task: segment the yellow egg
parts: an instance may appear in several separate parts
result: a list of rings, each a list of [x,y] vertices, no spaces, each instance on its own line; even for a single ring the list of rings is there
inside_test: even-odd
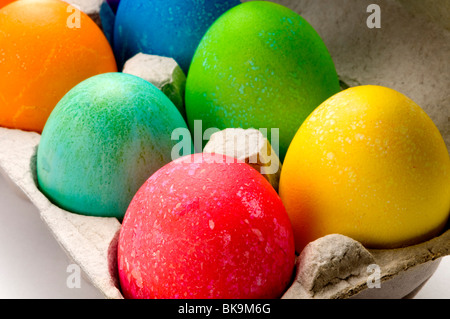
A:
[[[361,86],[345,90],[328,99],[311,114],[300,128],[290,146],[282,170],[280,184],[280,194],[292,222],[296,241],[296,249],[299,253],[307,243],[328,234],[339,233],[359,241],[369,248],[393,248],[414,244],[431,238],[442,230],[449,217],[450,205],[450,162],[449,153],[440,133],[432,121],[422,109],[410,99],[395,90],[378,86]]]

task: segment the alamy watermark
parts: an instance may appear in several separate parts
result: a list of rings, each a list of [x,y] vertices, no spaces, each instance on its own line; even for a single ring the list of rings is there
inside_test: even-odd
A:
[[[66,24],[69,29],[73,29],[77,28],[77,29],[81,28],[81,10],[78,6],[74,5],[68,5],[67,8],[67,13],[70,13],[66,21]]]
[[[81,288],[81,267],[76,264],[71,264],[67,266],[66,272],[69,273],[66,280],[66,286],[70,289],[77,289]]]
[[[368,28],[373,29],[375,28],[380,29],[381,27],[381,9],[379,5],[375,4],[370,4],[367,8],[367,13],[371,13],[370,14],[367,19],[366,22]]]
[[[381,287],[381,268],[376,264],[372,264],[367,267],[367,272],[370,274],[367,279],[366,283],[368,288],[371,289],[380,289]]]

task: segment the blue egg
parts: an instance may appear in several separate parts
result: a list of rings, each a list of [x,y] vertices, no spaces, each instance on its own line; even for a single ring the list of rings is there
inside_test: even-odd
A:
[[[241,2],[238,0],[121,0],[116,17],[114,32],[114,49],[120,70],[129,58],[140,52],[150,54],[174,58],[183,70],[187,74],[192,58],[201,39],[213,22],[225,12]]]

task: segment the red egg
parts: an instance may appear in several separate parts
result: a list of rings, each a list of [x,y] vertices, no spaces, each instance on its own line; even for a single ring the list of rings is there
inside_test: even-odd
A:
[[[279,298],[286,289],[292,277],[295,260],[295,251],[292,227],[283,204],[275,191],[259,172],[246,164],[222,155],[208,154],[194,154],[171,162],[152,175],[136,194],[125,215],[120,233],[118,249],[118,266],[121,288],[125,298],[194,299],[250,299]]]

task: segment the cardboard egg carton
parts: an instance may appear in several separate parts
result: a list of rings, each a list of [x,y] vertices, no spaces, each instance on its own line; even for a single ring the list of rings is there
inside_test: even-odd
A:
[[[297,11],[314,26],[329,48],[343,85],[377,84],[393,88],[411,97],[428,113],[442,133],[448,148],[450,149],[450,97],[447,90],[450,79],[448,56],[450,50],[449,5],[439,1],[411,1],[396,0],[373,1],[381,7],[381,29],[367,27],[368,2],[353,0],[288,0],[276,1]],[[450,231],[448,227],[443,234],[424,243],[406,248],[385,250],[368,250],[359,243],[350,238],[336,234],[323,237],[307,246],[297,260],[295,279],[284,295],[284,299],[345,298],[402,298],[414,292],[434,273],[442,257],[450,255]],[[8,176],[12,186],[27,197],[38,208],[41,217],[58,242],[72,260],[79,265],[85,276],[108,299],[122,299],[117,274],[116,257],[117,243],[121,225],[116,218],[91,217],[70,213],[52,204],[38,189],[36,175],[36,153],[40,138],[36,133],[0,128],[0,172]],[[251,158],[261,150],[249,147],[243,150],[243,158]],[[420,10],[425,2],[427,10]],[[275,186],[273,176],[268,176]]]

